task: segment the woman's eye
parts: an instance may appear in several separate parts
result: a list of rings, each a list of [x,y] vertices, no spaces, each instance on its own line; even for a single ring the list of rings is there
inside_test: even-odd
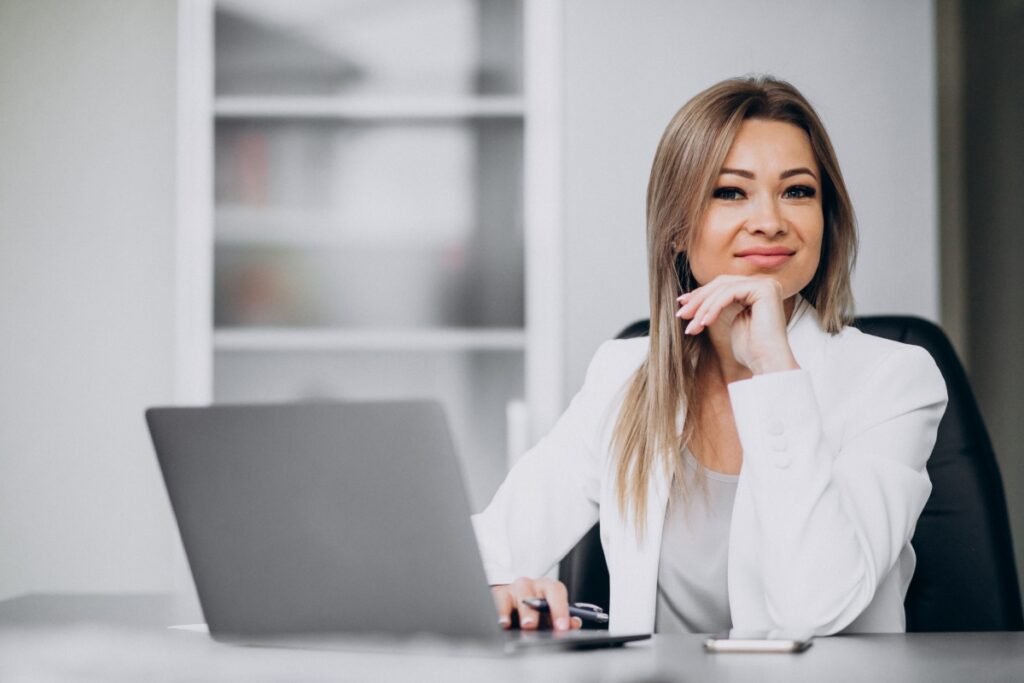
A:
[[[797,199],[811,198],[815,196],[816,192],[814,188],[807,186],[794,186],[786,189],[784,196],[788,198]]]
[[[744,195],[741,189],[733,187],[726,187],[722,188],[719,188],[714,191],[713,196],[716,199],[731,200],[741,199]]]

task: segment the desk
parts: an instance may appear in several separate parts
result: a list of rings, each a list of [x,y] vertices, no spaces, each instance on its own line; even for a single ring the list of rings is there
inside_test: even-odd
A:
[[[259,683],[273,681],[606,681],[666,682],[671,681],[837,681],[941,682],[946,681],[1024,681],[1024,632],[994,633],[843,636],[817,639],[811,649],[800,655],[706,654],[702,649],[703,635],[657,635],[650,641],[610,650],[547,653],[505,658],[444,655],[440,653],[305,651],[219,645],[202,634],[167,630],[166,624],[200,620],[197,608],[157,596],[39,596],[0,601],[0,679],[7,683],[46,681],[231,681]]]

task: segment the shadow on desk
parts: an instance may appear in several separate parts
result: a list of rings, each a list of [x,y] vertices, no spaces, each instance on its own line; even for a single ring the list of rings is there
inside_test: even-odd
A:
[[[85,594],[43,594],[22,596],[0,602],[0,629],[52,626],[73,626],[89,624],[116,626],[133,629],[162,630],[173,624],[203,622],[203,615],[197,601],[179,598],[169,594]]]
[[[510,658],[447,656],[442,653],[313,651],[231,646],[218,643],[203,634],[167,630],[168,625],[201,620],[197,612],[167,596],[33,595],[0,602],[0,681],[190,681],[225,680],[258,683],[274,681],[464,681],[496,683],[531,681],[587,681],[651,683],[666,681],[730,681],[839,683],[859,681],[906,683],[981,682],[1021,682],[1024,669],[1024,632],[929,633],[837,636],[816,639],[813,647],[801,654],[709,654],[702,651],[703,635],[658,635],[644,643],[612,650],[550,652]]]

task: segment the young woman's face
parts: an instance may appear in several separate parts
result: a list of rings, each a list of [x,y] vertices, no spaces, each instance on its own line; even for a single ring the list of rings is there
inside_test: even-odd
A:
[[[712,198],[689,255],[691,272],[699,284],[705,284],[721,274],[772,277],[780,282],[785,298],[793,296],[811,282],[819,263],[824,227],[820,174],[807,134],[796,125],[775,121],[749,119],[742,124],[720,171]]]

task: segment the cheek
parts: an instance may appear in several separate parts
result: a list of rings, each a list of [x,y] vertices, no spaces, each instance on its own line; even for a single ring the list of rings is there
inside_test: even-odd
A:
[[[721,259],[716,256],[715,250],[709,248],[709,245],[705,242],[694,245],[689,255],[689,261],[691,273],[699,285],[704,285],[711,281],[717,275],[721,272],[722,268],[720,261]]]
[[[712,216],[702,224],[697,237],[689,253],[689,261],[691,273],[698,284],[704,285],[718,275],[726,272],[731,256],[731,233],[716,222]]]

